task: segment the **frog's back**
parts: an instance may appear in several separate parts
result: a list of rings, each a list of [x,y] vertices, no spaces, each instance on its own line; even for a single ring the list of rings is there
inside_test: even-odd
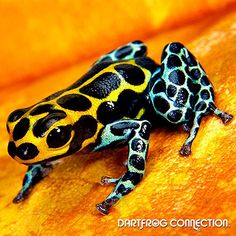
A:
[[[104,125],[123,118],[140,118],[146,110],[144,109],[145,103],[145,93],[152,74],[157,69],[157,64],[151,59],[147,57],[141,57],[135,60],[117,61],[105,61],[94,65],[86,74],[66,90],[71,90],[71,94],[75,92],[87,98],[91,103],[92,111],[88,111],[93,113],[93,116],[97,118],[98,121]]]

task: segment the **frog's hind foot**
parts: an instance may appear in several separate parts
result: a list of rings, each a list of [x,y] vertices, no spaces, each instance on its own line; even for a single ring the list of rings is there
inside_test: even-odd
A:
[[[180,155],[185,157],[190,155],[191,153],[191,145],[189,144],[183,144],[183,145],[179,151]]]
[[[230,114],[229,114],[226,112],[220,110],[213,104],[211,104],[211,109],[215,115],[216,115],[222,120],[223,124],[227,124],[228,123],[232,120],[233,116]]]

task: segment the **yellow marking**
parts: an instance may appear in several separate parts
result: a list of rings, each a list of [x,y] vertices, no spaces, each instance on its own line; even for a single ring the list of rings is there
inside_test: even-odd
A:
[[[138,113],[136,117],[136,119],[140,119],[143,115],[145,113],[145,109],[143,107]]]

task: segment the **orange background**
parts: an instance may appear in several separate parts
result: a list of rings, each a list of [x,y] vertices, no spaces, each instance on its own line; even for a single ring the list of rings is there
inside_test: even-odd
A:
[[[209,116],[203,120],[201,128],[192,148],[192,155],[188,158],[183,158],[178,155],[178,151],[187,135],[179,128],[173,131],[165,127],[156,129],[152,134],[150,140],[150,147],[145,177],[135,190],[114,206],[108,216],[102,216],[95,210],[95,204],[102,201],[112,190],[112,186],[103,187],[99,183],[101,176],[105,175],[117,177],[125,171],[123,163],[127,156],[127,149],[108,150],[90,155],[77,154],[65,159],[63,163],[57,166],[51,174],[36,186],[29,198],[25,202],[15,205],[10,202],[20,188],[26,167],[10,159],[6,151],[8,139],[5,124],[8,114],[15,109],[28,106],[56,91],[69,85],[86,72],[91,63],[102,54],[132,40],[141,39],[148,45],[149,55],[159,62],[162,49],[167,42],[179,41],[186,45],[201,62],[215,88],[216,102],[218,107],[236,116],[236,84],[235,80],[236,68],[236,2],[232,0],[187,1],[183,0],[104,1],[100,0],[88,1],[45,1],[8,1],[0,0],[0,112],[0,235],[151,235],[199,235],[199,233],[191,228],[146,228],[142,230],[131,228],[117,228],[117,219],[174,219],[204,219],[228,219],[230,224],[229,228],[201,228],[201,235],[233,235],[236,231],[236,208],[235,119],[225,127],[217,117]]]

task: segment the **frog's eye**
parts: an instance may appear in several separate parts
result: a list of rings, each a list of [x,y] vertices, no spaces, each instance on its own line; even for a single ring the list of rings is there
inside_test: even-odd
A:
[[[72,126],[68,125],[69,126],[59,126],[55,128],[48,134],[47,139],[47,143],[50,148],[56,148],[61,147],[67,143],[70,139],[71,136]]]

